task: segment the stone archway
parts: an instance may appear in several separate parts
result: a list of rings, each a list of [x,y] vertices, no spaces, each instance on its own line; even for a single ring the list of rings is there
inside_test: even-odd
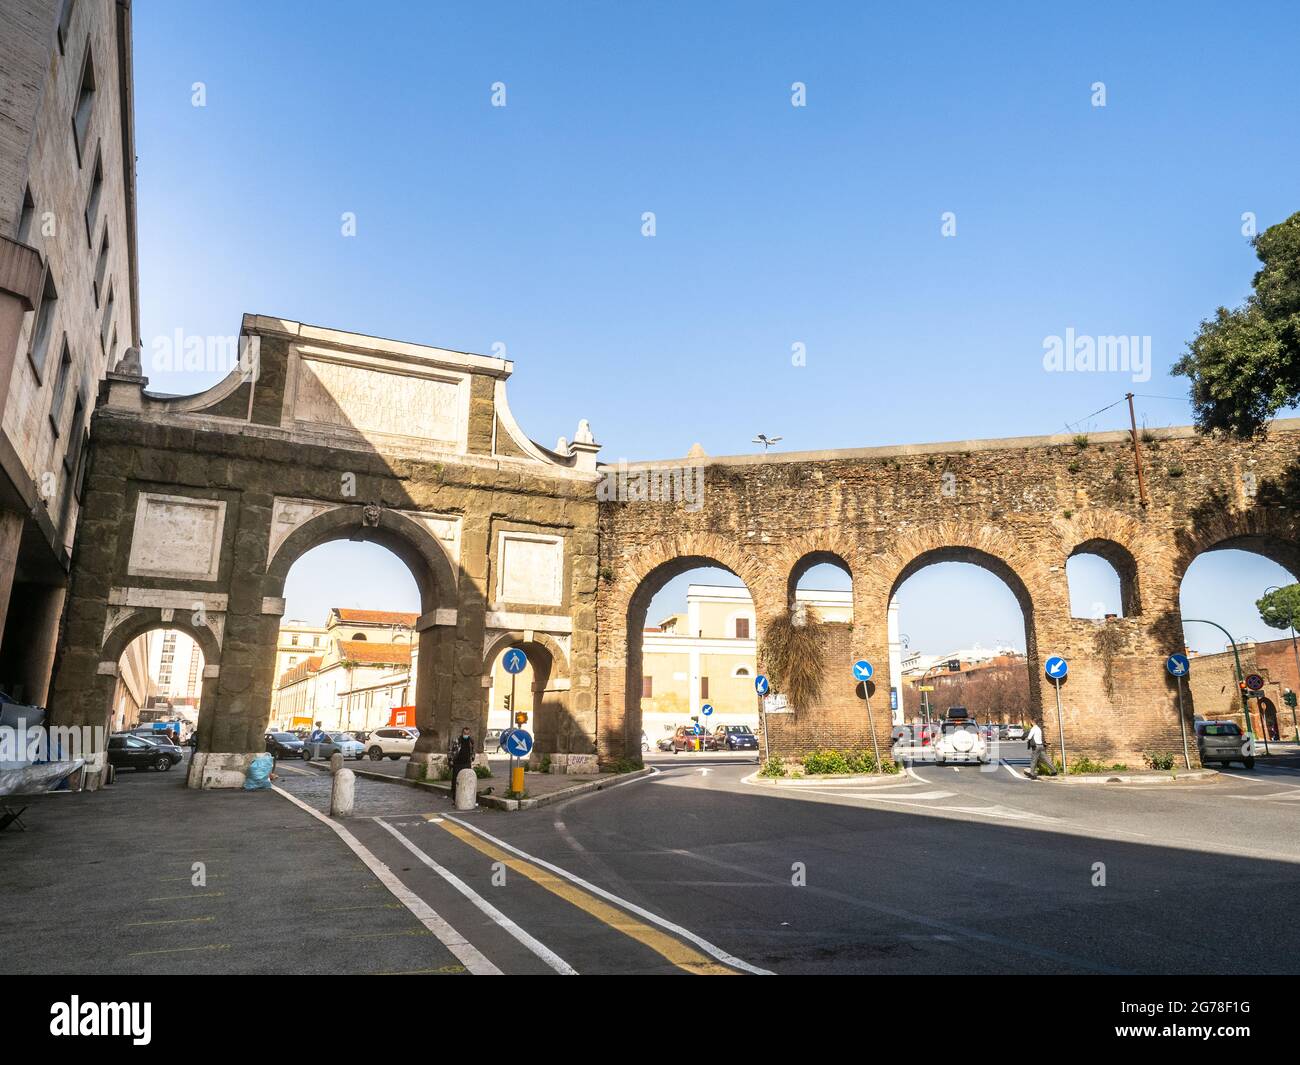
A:
[[[627,557],[611,580],[603,581],[598,592],[598,751],[602,760],[639,759],[641,750],[642,634],[650,601],[670,579],[702,566],[725,569],[744,583],[754,603],[756,626],[755,639],[760,641],[765,618],[784,609],[783,591],[760,561],[739,548],[730,540],[708,532],[666,539]]]
[[[590,742],[571,708],[571,678],[568,651],[555,636],[542,632],[516,630],[488,633],[483,659],[484,677],[491,677],[501,655],[509,648],[519,648],[527,656],[532,679],[529,695],[532,717],[526,728],[535,736],[531,763],[536,766],[546,757],[553,772],[588,772],[596,769],[594,751],[580,749]],[[489,689],[484,688],[485,700],[479,736],[487,727],[489,706],[486,700]]]
[[[109,618],[111,627],[104,637],[99,665],[96,671],[96,701],[104,709],[105,720],[111,721],[112,703],[121,657],[134,640],[152,631],[173,629],[183,633],[195,641],[204,660],[197,727],[197,749],[209,749],[217,717],[216,712],[222,648],[222,635],[219,624],[214,630],[213,623],[170,608],[143,607],[120,610]],[[194,787],[200,786],[201,774],[201,770],[189,783]],[[190,774],[195,775],[195,761],[191,761]]]
[[[458,614],[458,572],[447,552],[420,517],[373,505],[323,505],[291,528],[277,543],[273,540],[262,589],[265,613],[273,613],[275,626],[284,609],[283,590],[290,569],[306,552],[331,541],[350,540],[376,544],[391,552],[405,564],[415,582],[420,596],[420,614],[415,626],[417,645],[413,674],[417,725],[422,733],[412,763],[445,752],[452,729],[452,663]],[[271,634],[263,667],[268,710],[270,687],[274,684],[275,636]]]

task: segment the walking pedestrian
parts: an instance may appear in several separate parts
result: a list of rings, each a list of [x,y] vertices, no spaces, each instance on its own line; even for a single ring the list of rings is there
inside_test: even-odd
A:
[[[1027,773],[1028,779],[1037,779],[1040,764],[1045,766],[1048,775],[1055,775],[1055,768],[1045,751],[1043,734],[1040,725],[1036,722],[1031,725],[1027,738],[1027,744],[1030,756],[1030,765]]]

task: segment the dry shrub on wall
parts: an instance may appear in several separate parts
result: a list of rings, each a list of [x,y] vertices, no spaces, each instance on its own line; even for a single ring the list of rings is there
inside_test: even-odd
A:
[[[761,648],[762,662],[769,676],[772,690],[785,695],[791,706],[796,711],[816,705],[819,696],[824,664],[824,627],[814,610],[805,610],[798,616],[783,614],[765,627]]]

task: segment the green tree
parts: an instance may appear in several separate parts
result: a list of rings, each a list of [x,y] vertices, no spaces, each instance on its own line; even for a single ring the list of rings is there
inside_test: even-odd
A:
[[[1251,241],[1262,266],[1253,279],[1253,291],[1242,306],[1231,310],[1221,306],[1213,318],[1202,321],[1199,332],[1171,372],[1191,378],[1191,394],[1197,427],[1204,432],[1223,430],[1246,437],[1258,434],[1275,413],[1300,402],[1300,212],[1256,235]]]
[[[1267,626],[1278,629],[1289,629],[1293,623],[1300,629],[1300,583],[1294,583],[1269,592],[1256,602],[1261,618]]]

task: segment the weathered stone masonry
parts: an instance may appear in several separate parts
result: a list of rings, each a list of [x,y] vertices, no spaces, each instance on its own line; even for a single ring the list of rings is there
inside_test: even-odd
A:
[[[202,396],[169,401],[148,396],[136,366],[121,367],[107,382],[109,393],[95,421],[84,512],[51,712],[59,722],[104,724],[117,660],[128,641],[149,628],[169,624],[198,638],[206,660],[193,786],[230,786],[240,781],[249,756],[263,747],[285,578],[294,560],[323,541],[344,538],[378,541],[407,562],[419,588],[417,703],[421,759],[436,758],[464,723],[481,735],[486,726],[488,658],[513,642],[529,649],[548,700],[536,730],[556,763],[592,761],[595,699],[595,444],[580,438],[564,456],[540,448],[521,434],[504,401],[509,362],[307,327],[274,319],[248,317],[243,324],[247,351],[257,351],[257,374],[237,373]]]
[[[1300,576],[1300,421],[1276,422],[1265,439],[1246,443],[1206,439],[1186,429],[1157,430],[1144,447],[1150,505],[1139,504],[1129,434],[1031,438],[817,453],[679,460],[628,467],[629,474],[705,465],[702,498],[630,503],[598,493],[597,446],[583,424],[574,442],[552,451],[530,441],[510,415],[504,387],[513,366],[504,361],[248,315],[243,324],[247,367],[198,397],[151,397],[134,359],[109,376],[97,414],[51,710],[57,723],[106,724],[118,657],[132,638],[152,627],[175,626],[196,636],[206,660],[193,786],[237,786],[267,724],[285,576],[301,554],[332,538],[371,539],[405,560],[419,587],[417,718],[423,733],[411,771],[436,759],[461,725],[485,731],[490,663],[509,645],[526,648],[545,696],[536,722],[537,750],[562,771],[640,755],[640,636],[649,600],[672,577],[699,564],[722,565],[744,580],[754,598],[759,632],[789,606],[798,577],[812,564],[835,561],[853,576],[854,622],[829,627],[821,703],[768,719],[772,750],[792,755],[817,746],[869,748],[864,704],[848,678],[854,657],[876,663],[876,738],[888,742],[887,605],[902,581],[927,564],[952,559],[980,564],[1005,580],[1024,610],[1033,696],[1049,738],[1057,736],[1054,695],[1040,674],[1046,655],[1065,654],[1072,666],[1063,694],[1067,743],[1072,754],[1136,761],[1144,752],[1180,750],[1174,687],[1162,668],[1166,654],[1183,646],[1177,589],[1188,564],[1204,550],[1241,546],[1267,555]],[[1065,561],[1079,551],[1103,555],[1121,575],[1125,617],[1099,623],[1070,617]]]

